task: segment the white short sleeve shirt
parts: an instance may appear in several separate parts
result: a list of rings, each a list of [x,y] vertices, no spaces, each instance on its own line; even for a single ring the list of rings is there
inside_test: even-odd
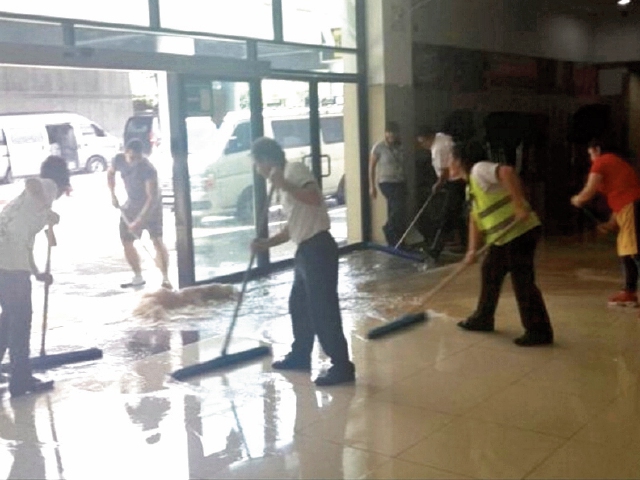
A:
[[[441,176],[443,171],[449,167],[451,154],[454,143],[452,137],[443,133],[436,133],[431,149],[433,166],[439,178]]]
[[[494,192],[505,189],[498,176],[498,171],[501,165],[497,163],[486,161],[482,161],[475,164],[472,169],[470,175],[481,189],[486,192]]]
[[[58,192],[57,184],[49,179],[37,179],[42,185],[48,205],[41,205],[26,189],[17,197],[6,205],[0,213],[0,269],[14,271],[31,271],[30,258],[36,235],[47,225],[47,216],[53,201],[57,198]]]
[[[283,208],[288,221],[288,227],[290,238],[294,243],[299,244],[311,238],[322,231],[326,231],[330,229],[330,221],[326,205],[323,200],[319,206],[309,205],[296,199],[293,195],[285,192],[283,196]],[[300,162],[287,162],[284,172],[284,176],[287,181],[299,188],[312,184],[319,188],[314,176],[308,167]]]

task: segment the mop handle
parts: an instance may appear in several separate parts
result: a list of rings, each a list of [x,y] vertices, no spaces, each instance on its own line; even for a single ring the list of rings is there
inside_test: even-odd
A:
[[[432,191],[432,192],[421,208],[415,216],[413,220],[404,233],[400,239],[396,244],[394,248],[398,249],[409,233],[410,231],[417,222],[424,211],[429,204],[432,199],[439,191]]]
[[[440,282],[422,298],[420,304],[421,308],[437,293],[470,266],[470,263],[460,262],[457,268]],[[507,226],[494,241],[498,241],[505,237],[520,221],[519,220],[515,220]],[[493,244],[488,243],[475,253],[477,257],[481,257]]]
[[[240,292],[234,311],[231,323],[226,335],[222,350],[222,356],[225,356],[232,337],[233,331],[237,322],[238,315],[244,296],[249,279],[254,260],[257,254],[252,250],[248,266],[245,272]],[[268,222],[268,212],[275,189],[272,183],[269,193],[267,201],[258,220],[263,223],[260,224],[258,229],[259,233]]]
[[[131,230],[131,222],[129,222],[126,216],[122,207],[119,207],[121,217],[123,221],[129,230],[136,240],[140,241],[141,244],[143,248],[150,257],[155,263],[155,258],[151,252],[147,247],[143,241],[142,242],[141,236],[137,235],[137,233]]]
[[[45,356],[45,346],[48,317],[48,306],[50,283],[45,279],[44,292],[43,319],[40,354],[41,356]],[[53,226],[49,225],[46,232],[48,242],[47,249],[47,255],[44,274],[50,274],[51,270],[51,255],[52,247],[57,245],[56,239],[53,230]]]

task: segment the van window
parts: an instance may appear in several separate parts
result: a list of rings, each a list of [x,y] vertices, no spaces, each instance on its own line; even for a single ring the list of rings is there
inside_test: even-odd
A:
[[[324,143],[327,144],[344,143],[344,118],[340,116],[338,117],[329,117],[320,119],[320,124]]]
[[[283,149],[301,147],[310,147],[310,123],[309,118],[301,118],[303,119],[285,120],[272,120],[272,127],[275,140],[281,145]]]
[[[9,137],[12,143],[16,145],[34,143],[43,143],[43,136],[41,131],[37,130],[27,129],[24,128],[20,129],[11,129],[9,132]]]
[[[95,124],[91,124],[91,128],[92,128],[94,132],[97,137],[105,137],[106,135],[105,131],[96,125]]]
[[[96,132],[92,126],[93,125],[87,125],[83,124],[79,126],[79,128],[80,132],[83,137],[92,137],[96,136]]]
[[[251,147],[251,126],[249,122],[245,122],[238,124],[234,130],[232,138],[227,143],[224,153],[229,154],[236,153],[249,150]]]

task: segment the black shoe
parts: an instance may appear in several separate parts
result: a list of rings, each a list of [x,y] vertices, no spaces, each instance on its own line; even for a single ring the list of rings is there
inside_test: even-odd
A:
[[[54,388],[54,381],[43,381],[33,377],[31,379],[23,384],[14,385],[10,383],[9,387],[9,391],[12,397],[16,397],[21,396],[26,394],[47,392]]]
[[[543,332],[545,333],[537,332],[525,332],[525,334],[515,339],[514,343],[519,346],[531,346],[548,345],[553,344],[554,339],[553,337],[553,333]]]
[[[333,366],[326,371],[320,374],[313,382],[318,386],[330,386],[340,384],[355,382],[355,366],[350,362],[347,366]]]
[[[461,328],[469,331],[488,332],[494,332],[494,325],[491,323],[484,322],[469,318],[468,320],[461,321],[456,324]]]
[[[304,360],[297,356],[295,356],[290,353],[282,359],[272,363],[272,368],[278,370],[288,370],[307,371],[311,371],[311,363],[309,359]]]

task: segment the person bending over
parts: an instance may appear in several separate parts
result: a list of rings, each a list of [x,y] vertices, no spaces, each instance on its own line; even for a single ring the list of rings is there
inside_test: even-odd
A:
[[[156,252],[156,263],[162,275],[162,287],[172,289],[168,276],[168,267],[169,257],[167,249],[163,241],[163,221],[162,202],[158,184],[157,170],[143,154],[143,145],[140,140],[134,139],[127,143],[124,154],[117,154],[108,171],[107,178],[113,206],[121,211],[119,230],[125,256],[134,274],[131,282],[120,284],[122,288],[143,286],[145,282],[142,276],[140,257],[134,243],[141,235],[144,230],[148,231]],[[121,206],[115,193],[117,171],[120,172],[128,197],[126,203]]]
[[[491,245],[483,262],[481,292],[476,311],[467,319],[458,323],[459,327],[472,331],[494,331],[494,317],[505,275],[510,273],[522,324],[525,330],[524,334],[513,341],[519,346],[530,346],[552,344],[554,338],[553,331],[543,297],[535,282],[534,255],[541,233],[540,221],[525,199],[519,178],[512,167],[480,160],[484,158],[484,149],[478,143],[470,143],[463,149],[454,145],[450,165],[451,177],[459,176],[467,182],[471,205],[469,224],[469,246],[464,262],[471,263],[475,261],[476,253],[482,241]]]
[[[6,350],[10,351],[10,365],[9,390],[12,397],[49,390],[53,389],[53,381],[44,382],[33,376],[29,360],[32,317],[32,275],[39,281],[51,284],[53,279],[49,272],[40,272],[34,261],[33,251],[36,235],[46,226],[52,227],[59,222],[59,215],[51,210],[53,201],[70,191],[69,171],[65,160],[58,156],[49,156],[41,165],[40,177],[27,179],[22,193],[8,204],[0,213],[0,306],[2,310],[0,317],[0,364]]]

